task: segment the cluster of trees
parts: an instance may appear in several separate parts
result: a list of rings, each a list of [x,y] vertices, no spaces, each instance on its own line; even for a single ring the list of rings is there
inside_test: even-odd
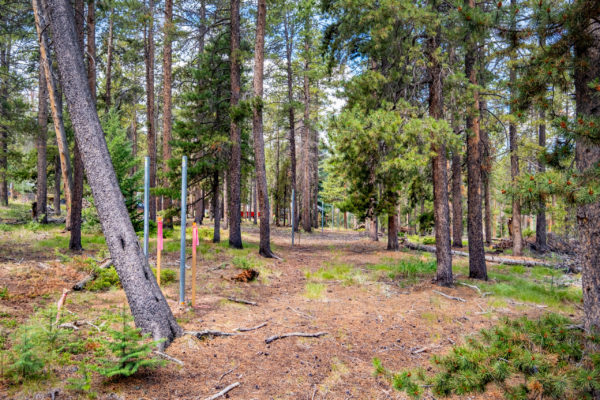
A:
[[[451,246],[462,247],[465,219],[471,278],[487,279],[484,246],[494,238],[510,234],[514,256],[523,253],[525,234],[535,226],[535,248],[547,250],[547,231],[579,231],[587,329],[600,327],[600,203],[596,197],[600,190],[600,26],[600,4],[593,0],[440,1],[260,0],[253,4],[232,0],[131,1],[111,0],[35,0],[31,3],[0,0],[0,202],[8,202],[8,182],[35,181],[39,221],[45,223],[48,177],[54,177],[55,200],[65,193],[72,249],[80,249],[82,199],[89,190],[83,175],[84,169],[108,243],[123,281],[145,282],[135,287],[124,284],[139,326],[169,339],[180,332],[151,277],[131,224],[121,219],[136,220],[139,189],[139,155],[150,156],[151,220],[163,212],[168,227],[177,213],[181,182],[180,155],[189,156],[190,209],[201,224],[208,207],[214,220],[214,241],[219,241],[221,219],[228,226],[231,247],[242,248],[241,211],[251,204],[256,216],[260,207],[260,254],[271,258],[269,223],[288,222],[309,232],[318,225],[319,197],[367,221],[372,238],[377,241],[379,226],[388,227],[388,249],[397,250],[399,227],[426,229],[433,220],[438,267],[437,283],[453,285]],[[157,310],[140,310],[149,297],[156,298]],[[50,116],[55,134],[48,138]],[[63,114],[63,94],[69,109]]]

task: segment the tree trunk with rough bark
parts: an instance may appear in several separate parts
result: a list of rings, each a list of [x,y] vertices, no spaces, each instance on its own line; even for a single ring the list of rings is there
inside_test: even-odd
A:
[[[482,184],[484,208],[484,223],[485,243],[490,246],[492,242],[492,225],[491,204],[490,181],[492,170],[492,161],[490,151],[490,142],[487,130],[482,129],[480,130],[482,149]],[[480,112],[483,112],[487,106],[485,100],[481,99],[480,102]]]
[[[398,218],[397,214],[389,214],[388,217],[388,233],[387,250],[395,251],[399,250],[398,231]],[[346,224],[347,222],[346,218],[345,220]]]
[[[432,137],[431,146],[431,151],[435,154],[432,158],[433,191],[434,211],[434,221],[436,245],[436,255],[437,263],[436,282],[444,287],[453,285],[449,210],[446,150],[444,142],[438,137]],[[430,36],[427,41],[427,55],[431,82],[429,86],[429,116],[438,120],[443,119],[442,76],[442,66],[437,54],[440,44],[440,34],[438,31],[435,36]]]
[[[41,61],[44,65],[44,71],[48,93],[54,128],[56,136],[59,153],[61,172],[64,185],[64,196],[67,206],[66,228],[70,230],[71,219],[70,214],[73,185],[73,180],[71,172],[69,149],[62,113],[62,104],[55,80],[51,63],[50,58],[48,35],[46,30],[47,26],[47,20],[41,0],[32,0],[37,36],[40,49],[40,57]]]
[[[82,156],[101,224],[111,256],[127,297],[136,325],[155,339],[166,339],[159,346],[164,348],[170,344],[174,338],[182,334],[182,330],[177,323],[156,281],[140,245],[126,209],[94,103],[86,78],[84,63],[77,45],[73,12],[69,0],[48,0],[50,21],[53,33],[54,44],[57,50],[57,59],[64,90],[77,142],[82,152]]]
[[[107,56],[105,78],[105,111],[108,113],[112,104],[112,69],[113,49],[114,31],[113,33],[114,19],[114,7],[111,7],[109,19],[109,23],[107,43]]]
[[[257,189],[261,215],[260,220],[260,235],[259,254],[265,257],[274,257],[270,245],[270,211],[266,173],[263,130],[263,84],[264,62],[264,47],[266,20],[266,0],[258,0],[257,13],[257,22],[256,39],[254,57],[254,75],[253,79],[254,99],[252,133],[253,131],[256,179]]]
[[[236,248],[243,248],[241,233],[241,128],[236,120],[232,118],[230,129],[230,135],[231,145],[229,167],[228,172],[229,194],[229,247]],[[231,8],[231,38],[230,67],[231,95],[230,104],[232,109],[237,108],[240,99],[241,83],[240,40],[240,0],[231,0],[230,6]]]
[[[54,188],[55,194],[53,206],[54,206],[54,215],[61,215],[61,206],[60,202],[61,188],[61,171],[60,156],[56,154],[55,159],[55,175]]]
[[[8,181],[7,177],[8,159],[8,129],[0,124],[0,204],[8,207]],[[10,44],[0,43],[0,70],[4,70],[7,75],[10,67]],[[0,81],[0,117],[3,117],[5,113],[5,109],[4,105],[8,99],[8,86],[6,78]]]
[[[579,262],[582,267],[582,283],[584,307],[584,326],[588,332],[600,332],[600,201],[579,205],[577,209],[577,223],[579,230],[580,245],[578,251]],[[590,15],[588,21],[589,25],[584,31],[587,40],[580,40],[575,47],[575,71],[574,75],[575,87],[576,110],[578,117],[600,117],[600,97],[595,93],[595,89],[587,86],[600,76],[600,24],[598,20],[600,9],[596,4],[595,12]],[[600,161],[600,145],[591,142],[585,137],[578,137],[576,144],[576,151],[575,160],[577,169],[583,174],[587,171],[596,167]]]
[[[173,24],[173,0],[165,0],[164,17],[164,39],[163,62],[163,172],[165,176],[163,184],[166,188],[169,184],[169,180],[168,176],[169,170],[169,161],[172,156],[171,152],[172,128],[172,36],[174,27]],[[168,196],[164,196],[163,205],[163,209],[168,209],[172,207],[172,199]],[[173,220],[171,216],[164,219],[166,227],[173,228]]]
[[[212,200],[212,208],[214,219],[213,239],[213,243],[220,243],[220,235],[221,209],[221,205],[219,199],[220,188],[219,181],[219,171],[215,169],[213,173],[212,186],[212,193],[213,191]]]
[[[469,277],[471,278],[487,280],[487,272],[484,249],[482,223],[481,178],[481,163],[479,113],[479,93],[476,88],[477,82],[477,76],[475,68],[475,56],[477,52],[477,44],[471,33],[468,33],[465,41],[467,45],[465,57],[465,74],[473,88],[473,99],[472,103],[467,111],[466,124],[467,148],[467,170],[468,192],[467,203],[468,209],[467,222],[469,257]],[[465,7],[475,8],[475,0],[465,0]]]
[[[304,149],[303,156],[303,171],[302,194],[302,227],[307,232],[311,232],[312,228],[311,209],[311,180],[310,167],[311,161],[310,152],[311,148],[310,144],[311,140],[310,127],[310,85],[309,76],[310,64],[308,56],[310,50],[309,45],[310,25],[310,21],[309,17],[306,24],[306,33],[304,47],[305,54],[303,84],[304,101],[303,136],[302,140]]]
[[[460,248],[462,247],[463,227],[463,214],[462,191],[462,169],[461,156],[459,151],[454,151],[452,157],[452,232],[453,234],[452,247]]]
[[[47,88],[45,80],[45,75],[43,69],[43,64],[40,60],[39,81],[38,104],[38,133],[36,142],[37,154],[37,187],[36,196],[37,210],[36,214],[39,222],[43,224],[47,223],[47,131],[48,117]]]
[[[542,194],[538,207],[536,218],[536,247],[537,251],[542,252],[548,251],[547,238],[546,204],[544,196]],[[546,144],[546,126],[543,121],[538,128],[538,143],[541,148],[545,148]],[[545,172],[545,166],[542,160],[538,160],[538,172],[542,173]],[[540,120],[545,121],[545,112],[540,112]]]

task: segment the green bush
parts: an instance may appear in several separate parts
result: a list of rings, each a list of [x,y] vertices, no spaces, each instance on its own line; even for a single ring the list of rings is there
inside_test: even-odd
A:
[[[92,291],[100,291],[109,289],[112,287],[120,287],[120,280],[114,266],[103,269],[96,269],[97,277],[86,285],[86,289]]]
[[[423,242],[424,245],[433,245],[437,242],[436,241],[434,237],[424,237],[422,242]]]
[[[161,271],[160,275],[161,281],[161,285],[167,285],[175,281],[177,277],[177,273],[175,270],[169,269],[164,269],[164,267]],[[156,272],[157,272],[156,268],[152,268],[152,270],[156,278]]]

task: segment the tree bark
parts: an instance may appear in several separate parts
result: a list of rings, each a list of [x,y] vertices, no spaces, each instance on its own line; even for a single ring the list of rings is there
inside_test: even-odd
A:
[[[66,221],[67,229],[70,229],[71,218],[70,214],[73,184],[71,169],[69,150],[62,113],[62,106],[57,88],[52,71],[46,27],[46,16],[40,0],[32,0],[36,28],[40,50],[40,57],[41,61],[44,65],[44,70],[54,127],[56,135],[59,152],[61,172],[65,191],[64,195],[67,206],[67,216]]]
[[[8,161],[8,129],[0,124],[0,205],[8,206],[8,181],[7,177]],[[3,42],[0,46],[0,69],[4,71],[8,75],[10,64],[10,45],[5,45]],[[4,105],[8,100],[8,88],[7,79],[3,79],[0,82],[0,117],[4,117],[5,111]]]
[[[43,69],[43,64],[40,60],[39,81],[38,104],[38,132],[36,144],[37,152],[37,187],[36,198],[38,223],[47,224],[47,129],[48,119],[47,86],[45,80],[45,75]]]
[[[219,184],[219,172],[216,168],[213,173],[212,186],[213,195],[212,196],[212,205],[214,220],[213,239],[213,243],[220,243],[220,223],[221,219],[219,195],[220,191]]]
[[[600,201],[579,205],[577,209],[577,223],[579,230],[580,246],[578,250],[578,256],[582,271],[582,283],[584,307],[584,326],[588,332],[600,332]],[[587,86],[600,76],[600,24],[598,20],[598,6],[596,12],[589,15],[588,25],[583,32],[587,40],[581,40],[576,43],[575,50],[575,71],[574,75],[575,87],[576,109],[578,117],[600,117],[600,97],[597,96],[595,88]],[[587,137],[579,136],[576,143],[576,149],[575,160],[577,168],[582,174],[596,167],[600,161],[600,146],[590,141]]]
[[[257,22],[256,39],[254,57],[254,75],[253,82],[254,96],[253,119],[253,133],[256,177],[257,189],[261,215],[260,220],[260,237],[259,254],[270,259],[273,255],[270,245],[270,212],[265,161],[263,127],[263,84],[264,62],[264,47],[266,20],[266,0],[258,0],[257,13]]]
[[[370,220],[370,239],[373,241],[378,241],[378,221],[377,216],[373,215]],[[333,219],[333,213],[332,215],[332,221]]]
[[[233,248],[243,248],[241,232],[241,128],[238,122],[234,117],[231,120],[230,132],[231,148],[228,174],[229,186],[229,246]],[[237,108],[240,99],[241,85],[240,41],[240,0],[231,0],[231,46],[230,65],[231,95],[230,104],[232,109]]]
[[[307,232],[311,232],[312,225],[311,212],[311,181],[310,166],[311,162],[310,152],[311,148],[310,144],[311,140],[310,136],[310,86],[309,75],[310,63],[309,54],[310,48],[309,44],[310,36],[310,16],[307,17],[304,49],[305,53],[303,82],[304,102],[303,135],[302,139],[304,148],[303,159],[303,174],[302,197],[302,223],[303,229]]]
[[[447,167],[445,143],[438,137],[432,137],[431,144],[431,151],[435,154],[432,158],[433,191],[435,236],[436,242],[436,255],[437,263],[436,282],[444,287],[453,285],[449,211]],[[427,55],[431,82],[429,86],[429,116],[438,120],[443,119],[442,74],[442,66],[436,54],[439,47],[440,34],[438,31],[435,36],[430,36],[427,41]]]
[[[60,201],[61,187],[61,169],[60,156],[56,154],[55,159],[55,175],[54,188],[55,192],[54,203],[54,215],[61,215],[61,205]]]
[[[284,18],[284,32],[286,51],[287,92],[289,110],[288,111],[289,132],[290,154],[290,177],[292,193],[297,195],[296,174],[296,153],[295,130],[295,116],[293,92],[293,85],[292,64],[293,50],[294,28],[289,19],[287,12]],[[293,225],[295,230],[298,231],[298,226],[297,222],[298,218],[298,209],[297,202],[294,202],[294,218]]]
[[[492,163],[490,151],[490,143],[487,130],[482,129],[480,130],[482,149],[482,183],[484,207],[484,223],[485,243],[490,246],[492,242],[492,224],[491,205],[490,180],[492,169]],[[485,100],[481,99],[480,102],[480,111],[482,112],[487,108]]]
[[[154,18],[154,0],[148,0],[148,22],[144,27],[146,35],[145,48],[146,87],[146,91],[147,129],[147,152],[150,159],[150,166],[149,170],[150,186],[151,189],[156,186],[156,137],[155,116],[154,79],[154,69],[155,47],[153,35],[154,26],[153,22]],[[157,200],[155,195],[150,194],[149,217],[152,221],[156,221],[156,204]]]
[[[60,72],[77,143],[82,151],[82,156],[109,251],[113,260],[128,300],[136,325],[156,339],[166,339],[159,346],[163,348],[169,345],[174,338],[182,334],[182,330],[177,323],[156,281],[140,245],[126,209],[94,103],[86,78],[84,63],[77,45],[72,8],[67,0],[48,0],[50,19]]]
[[[461,157],[458,150],[453,152],[452,159],[452,212],[453,210],[452,219],[452,226],[453,240],[452,247],[462,248],[463,224],[462,183],[462,174]]]
[[[388,233],[387,250],[395,251],[399,250],[398,231],[398,217],[396,213],[388,215]],[[346,218],[345,221],[346,223]]]
[[[165,0],[164,19],[164,39],[163,62],[163,171],[165,176],[163,184],[166,188],[169,184],[169,180],[168,176],[169,170],[169,161],[172,156],[171,152],[172,128],[172,36],[174,27],[173,24],[173,0]],[[168,196],[164,196],[163,205],[163,209],[168,209],[172,207],[172,199]],[[165,218],[165,224],[168,228],[172,228],[173,224],[172,216]]]
[[[487,271],[484,250],[482,224],[481,179],[480,129],[479,124],[479,93],[476,88],[477,78],[475,67],[475,58],[477,46],[476,40],[469,31],[466,36],[467,47],[465,57],[465,74],[473,88],[473,100],[467,112],[466,123],[467,151],[468,209],[467,221],[469,256],[469,277],[471,278],[487,280]],[[465,7],[475,8],[475,0],[465,0]]]

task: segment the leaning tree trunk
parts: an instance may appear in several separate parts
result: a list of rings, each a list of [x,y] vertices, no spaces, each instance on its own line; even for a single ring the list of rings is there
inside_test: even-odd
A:
[[[254,62],[254,73],[253,84],[254,92],[253,123],[253,132],[255,163],[257,192],[260,209],[260,237],[259,254],[265,257],[274,257],[270,245],[270,210],[266,174],[263,129],[263,84],[264,62],[264,46],[266,19],[266,0],[258,0],[256,41],[255,45]]]
[[[60,73],[77,143],[82,151],[82,156],[101,224],[111,256],[127,297],[136,325],[144,331],[150,333],[156,339],[165,338],[160,347],[167,347],[174,338],[182,334],[182,330],[177,323],[156,281],[140,245],[127,211],[110,156],[94,103],[86,78],[84,63],[78,48],[74,24],[73,10],[68,0],[48,0],[48,5],[50,20]]]
[[[36,197],[38,222],[43,224],[47,223],[47,137],[48,107],[47,98],[48,96],[42,62],[40,62],[39,79],[38,112],[38,134],[36,143],[37,153],[37,188]]]
[[[477,46],[476,39],[468,32],[465,42],[468,46],[465,56],[465,74],[470,84],[473,88],[473,99],[467,112],[466,123],[467,151],[468,209],[467,222],[469,257],[469,277],[471,278],[487,280],[487,272],[483,240],[482,221],[481,180],[481,161],[479,115],[479,93],[477,89],[477,76],[475,68],[475,57]],[[475,0],[465,0],[465,7],[475,8]]]
[[[600,333],[600,200],[592,203],[578,205],[577,210],[577,222],[579,230],[580,245],[578,251],[579,260],[582,267],[582,282],[584,309],[585,316],[584,325],[588,332]],[[600,12],[600,7],[596,6],[596,13],[592,14],[596,19],[589,18],[589,26],[583,31],[589,40],[578,42],[575,48],[576,61],[574,74],[576,98],[576,110],[579,118],[589,117],[596,118],[600,117],[600,98],[596,93],[596,88],[590,88],[589,84],[600,76],[600,23],[598,19]],[[586,137],[579,136],[577,140],[575,157],[577,169],[583,174],[596,168],[600,160],[600,147],[597,143],[593,143]]]
[[[435,154],[432,158],[432,163],[434,214],[437,265],[436,282],[444,287],[453,285],[449,210],[446,150],[443,140],[439,137],[432,137],[431,151]],[[443,116],[442,79],[442,67],[437,55],[439,45],[440,32],[428,38],[427,54],[429,62],[429,70],[431,78],[431,83],[429,87],[429,115],[437,120],[441,120]]]
[[[230,134],[231,146],[228,175],[229,191],[229,247],[236,248],[243,248],[241,233],[241,152],[241,128],[237,119],[231,117]],[[231,19],[230,78],[231,92],[230,105],[233,110],[237,107],[240,99],[241,85],[240,37],[240,0],[231,0]]]
[[[53,121],[59,153],[60,163],[60,168],[65,190],[64,196],[67,206],[67,212],[66,225],[69,230],[70,226],[70,213],[73,184],[68,143],[62,115],[62,106],[53,73],[52,65],[50,59],[45,11],[40,0],[32,0],[36,28],[40,50],[40,59],[44,66],[44,71]],[[57,213],[60,214],[60,206]],[[59,192],[60,188],[56,190]]]

